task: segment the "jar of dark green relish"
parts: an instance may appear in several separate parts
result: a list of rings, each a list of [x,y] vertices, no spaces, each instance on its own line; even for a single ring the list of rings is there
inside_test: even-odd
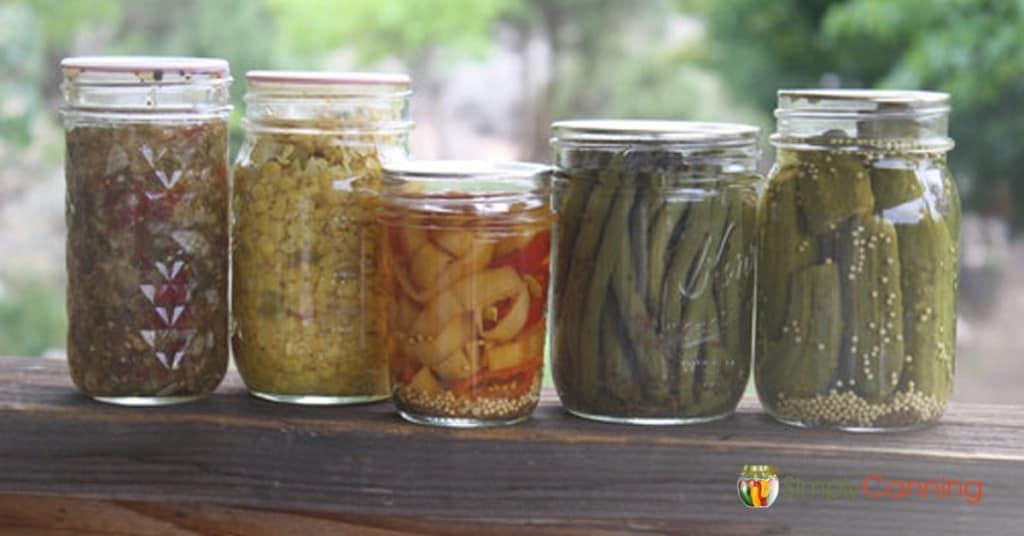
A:
[[[777,419],[793,425],[835,427],[850,430],[885,430],[912,427],[937,420],[942,415],[952,387],[955,344],[957,272],[960,208],[956,185],[946,165],[946,154],[954,144],[947,135],[948,95],[941,93],[914,91],[831,90],[784,90],[779,92],[778,131],[772,138],[779,154],[760,205],[759,266],[755,380],[762,405]]]
[[[228,126],[230,78],[227,61],[216,59],[157,57],[81,57],[63,59],[64,122],[66,131],[67,308],[69,324],[67,348],[71,377],[82,392],[100,401],[125,405],[162,405],[194,400],[212,391],[222,379],[228,364],[227,322],[228,318]]]

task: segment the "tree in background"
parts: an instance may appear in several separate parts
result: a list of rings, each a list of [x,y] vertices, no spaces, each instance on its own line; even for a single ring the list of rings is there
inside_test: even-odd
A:
[[[818,87],[825,76],[836,76],[843,87],[867,87],[941,90],[952,94],[951,134],[958,144],[949,161],[961,184],[966,206],[985,211],[991,186],[1009,181],[1016,207],[1024,207],[1024,115],[1024,13],[1024,1],[934,0],[927,2],[896,2],[889,0],[726,0],[708,4],[707,19],[712,51],[708,61],[738,95],[745,96],[766,113],[774,107],[776,88]],[[1016,211],[1017,227],[1024,222],[1024,212]]]
[[[527,144],[524,151],[526,158],[544,160],[548,158],[549,125],[553,120],[573,118],[607,118],[757,120],[756,113],[737,109],[724,102],[729,100],[715,75],[705,70],[697,61],[703,51],[703,37],[696,19],[677,37],[670,26],[673,21],[683,23],[691,8],[661,1],[644,2],[642,10],[636,2],[625,0],[532,0],[506,18],[519,35],[521,43],[528,43],[531,38],[542,38],[550,52],[547,78],[530,97],[519,133]]]
[[[61,101],[59,86],[62,75],[57,66],[62,58],[71,55],[105,54],[197,56],[223,57],[229,61],[235,74],[251,69],[272,67],[276,56],[273,49],[276,26],[264,3],[245,0],[156,0],[134,1],[112,0],[69,1],[61,0],[14,0],[0,12],[0,17],[8,10],[24,18],[26,27],[41,29],[34,43],[39,47],[38,54],[24,55],[17,49],[5,48],[8,56],[22,63],[21,69],[0,74],[0,87],[13,80],[19,80],[47,105],[32,108],[31,114],[51,117]],[[237,138],[244,85],[236,82],[230,90],[235,108],[233,118],[233,137]],[[5,132],[0,131],[0,138],[11,139]]]
[[[650,0],[639,4],[628,0],[351,0],[336,2],[329,0],[267,0],[280,29],[278,49],[290,57],[316,61],[326,51],[348,48],[357,52],[356,62],[369,67],[389,58],[398,59],[410,72],[422,102],[436,102],[446,80],[447,69],[456,59],[481,58],[494,51],[495,35],[501,30],[511,30],[513,46],[525,61],[522,94],[526,97],[518,114],[507,119],[515,123],[510,130],[521,143],[521,157],[533,160],[548,160],[549,122],[568,117],[622,117],[737,120],[762,122],[765,116],[750,108],[738,107],[714,74],[698,62],[703,53],[699,23],[694,19],[691,37],[671,40],[669,22],[680,19],[681,13],[706,9],[707,1]],[[530,64],[527,48],[537,40],[543,43],[548,52],[546,65]],[[435,128],[443,132],[444,119],[427,113]]]
[[[346,48],[354,52],[356,64],[371,66],[387,59],[399,59],[412,77],[415,89],[426,103],[435,102],[441,93],[445,65],[467,57],[483,57],[491,48],[491,37],[497,20],[514,4],[513,0],[482,0],[462,1],[440,0],[350,0],[339,2],[331,0],[266,0],[281,31],[276,43],[279,53],[292,59],[292,64],[310,68],[321,67],[328,54]],[[435,127],[443,142],[445,122],[435,107],[428,106],[425,115]]]

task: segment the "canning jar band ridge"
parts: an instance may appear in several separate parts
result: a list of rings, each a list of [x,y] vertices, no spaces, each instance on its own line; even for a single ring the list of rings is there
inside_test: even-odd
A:
[[[771,143],[774,147],[797,150],[827,150],[843,152],[892,153],[906,153],[910,154],[931,153],[944,153],[953,149],[955,144],[952,138],[944,136],[935,136],[919,138],[851,138],[845,137],[825,138],[818,136],[807,136],[785,135],[775,133],[770,138]]]
[[[66,126],[82,126],[86,125],[101,126],[107,124],[129,124],[138,123],[168,125],[202,124],[217,120],[225,120],[229,115],[233,107],[229,106],[222,106],[195,110],[186,108],[170,110],[163,109],[159,110],[149,109],[144,110],[96,108],[85,109],[72,107],[62,107],[58,110]]]
[[[278,123],[302,123],[302,126],[293,126],[286,124],[276,124],[272,121],[260,121],[247,118],[243,118],[241,123],[245,132],[262,134],[266,133],[277,134],[343,137],[348,136],[383,138],[390,136],[404,135],[411,132],[415,123],[411,121],[389,121],[364,123],[364,128],[346,125],[341,128],[322,127],[314,126],[311,121],[302,121],[280,122]],[[340,121],[332,124],[336,126],[345,122]]]

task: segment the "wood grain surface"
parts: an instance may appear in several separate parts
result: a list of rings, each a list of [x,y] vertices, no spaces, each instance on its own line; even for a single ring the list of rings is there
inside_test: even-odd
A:
[[[457,431],[402,423],[389,403],[324,409],[280,405],[249,398],[235,375],[204,401],[169,408],[119,408],[93,402],[74,391],[63,362],[0,357],[0,534],[628,534],[1022,534],[1024,523],[1024,407],[952,405],[940,424],[907,434],[859,434],[788,428],[764,416],[755,399],[745,399],[735,417],[715,423],[683,427],[637,427],[594,423],[566,416],[549,390],[533,419],[519,426]],[[864,478],[873,473],[887,480],[980,480],[983,498],[972,505],[965,497],[829,498],[821,493],[794,494],[795,478],[859,490]],[[782,481],[781,496],[770,509],[747,509],[736,498],[736,478],[744,463],[777,465]]]

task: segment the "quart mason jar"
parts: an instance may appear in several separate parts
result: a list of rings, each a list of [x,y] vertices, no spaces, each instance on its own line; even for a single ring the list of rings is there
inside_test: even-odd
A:
[[[227,368],[228,272],[228,88],[231,81],[227,61],[216,59],[157,57],[77,57],[62,60],[64,104],[62,111],[66,132],[66,175],[68,358],[72,379],[82,392],[100,401],[128,405],[164,405],[191,400],[206,395],[219,384]]]
[[[456,161],[413,161],[386,167],[379,220],[382,227],[380,266],[385,345],[391,365],[395,403],[402,417],[416,423],[462,427],[509,424],[525,420],[538,404],[545,348],[552,216],[550,205],[550,168],[535,164]]]
[[[574,415],[604,421],[638,424],[687,424],[724,418],[732,413],[748,381],[752,347],[756,206],[762,179],[756,172],[758,129],[752,126],[714,123],[591,120],[558,122],[553,125],[555,161],[554,202],[556,213],[552,367],[561,403]]]
[[[378,206],[382,161],[407,159],[408,135],[412,125],[408,118],[409,77],[395,74],[256,71],[247,73],[246,137],[235,164],[232,204],[232,344],[234,359],[249,391],[260,399],[299,404],[347,404],[381,400],[390,397],[387,365],[375,305],[379,295],[374,284],[378,238],[375,214]]]
[[[946,153],[954,146],[947,134],[947,94],[913,91],[826,90],[780,90],[777,133],[772,137],[779,154],[761,203],[756,382],[760,400],[768,412],[782,422],[803,426],[822,426],[864,431],[908,428],[937,420],[942,414],[952,387],[955,344],[957,275],[960,206],[955,183],[946,166]]]

